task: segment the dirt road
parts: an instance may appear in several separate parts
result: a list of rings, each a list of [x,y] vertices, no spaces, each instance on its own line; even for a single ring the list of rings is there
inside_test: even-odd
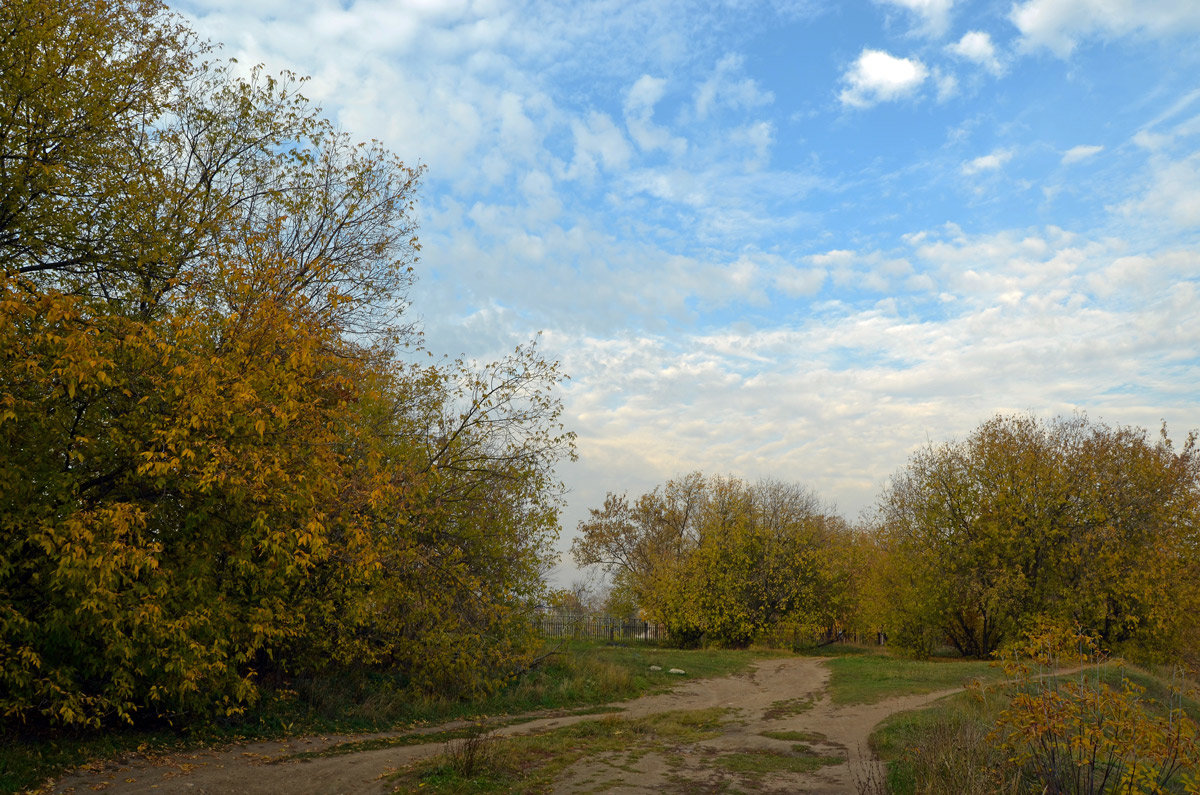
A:
[[[765,659],[747,674],[685,682],[671,692],[616,704],[627,717],[636,718],[671,711],[726,708],[730,716],[720,736],[676,750],[672,760],[652,751],[632,758],[589,758],[569,768],[555,783],[556,793],[608,792],[637,793],[749,791],[855,793],[855,778],[863,778],[876,766],[867,749],[867,738],[874,726],[890,714],[919,707],[958,690],[895,698],[870,705],[836,707],[826,693],[829,671],[818,658]],[[54,784],[52,793],[80,793],[102,790],[108,793],[383,793],[392,791],[386,773],[444,750],[442,741],[291,760],[297,753],[323,751],[348,742],[389,735],[309,737],[150,759],[136,758],[68,775]],[[804,735],[811,754],[838,759],[814,771],[757,773],[751,778],[711,763],[723,755],[788,751],[797,747],[794,741],[765,737],[763,733]],[[540,732],[602,715],[566,715],[541,718],[496,730],[499,735]]]

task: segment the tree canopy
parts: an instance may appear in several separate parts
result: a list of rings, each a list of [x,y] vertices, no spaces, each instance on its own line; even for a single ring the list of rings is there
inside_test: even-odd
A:
[[[881,498],[880,519],[885,551],[879,570],[885,585],[879,601],[901,641],[922,650],[943,634],[964,654],[985,657],[1040,618],[1070,622],[1095,632],[1107,644],[1131,644],[1147,652],[1180,648],[1199,615],[1196,550],[1200,537],[1200,460],[1195,433],[1177,451],[1164,429],[1156,442],[1144,429],[1106,426],[1079,416],[1042,421],[1030,416],[997,415],[960,442],[929,446],[915,454]]]
[[[603,507],[591,510],[589,519],[581,523],[571,552],[579,565],[600,564],[608,570],[617,589],[626,591],[648,616],[665,624],[676,640],[686,644],[707,641],[733,646],[747,646],[754,637],[790,622],[811,628],[843,624],[853,611],[845,597],[849,585],[842,547],[854,543],[846,523],[831,514],[814,492],[797,484],[768,480],[753,485],[732,477],[708,477],[694,473],[672,480],[631,502],[627,496],[607,495]]]
[[[413,688],[467,693],[493,688],[522,665],[532,641],[524,612],[534,603],[555,532],[560,495],[553,464],[574,451],[554,388],[563,376],[531,344],[492,364],[419,362],[420,335],[404,314],[418,249],[413,211],[420,174],[377,144],[354,144],[300,95],[301,80],[204,60],[206,45],[154,0],[17,0],[0,8],[0,710],[8,721],[94,725],[146,715],[236,713],[255,700],[262,679],[338,666],[389,666]]]

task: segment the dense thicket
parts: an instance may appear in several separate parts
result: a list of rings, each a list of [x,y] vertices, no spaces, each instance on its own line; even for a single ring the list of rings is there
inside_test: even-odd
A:
[[[553,391],[560,374],[530,345],[491,365],[410,363],[419,339],[402,315],[417,251],[412,212],[419,173],[376,145],[353,144],[304,101],[293,78],[237,77],[229,67],[201,62],[204,46],[155,0],[15,0],[0,5],[0,706],[5,721],[95,725],[147,715],[235,713],[254,700],[264,675],[311,672],[327,666],[388,666],[413,687],[465,693],[493,687],[519,666],[532,641],[523,613],[532,602],[557,524],[556,459],[573,453]]]
[[[1195,628],[1200,622],[1200,453],[1194,433],[1178,451],[1164,432],[1153,442],[1146,430],[1093,423],[1081,416],[1042,421],[1030,416],[996,416],[960,442],[929,446],[915,454],[881,499],[881,543],[876,598],[880,616],[900,643],[926,653],[945,637],[964,654],[984,657],[1044,619],[1065,623],[1095,634],[1108,646],[1122,645],[1141,654],[1173,656],[1196,643]]]
[[[654,620],[662,622],[677,641],[688,645],[704,641],[739,647],[747,645],[757,636],[788,626],[806,630],[846,625],[857,618],[855,551],[861,544],[841,519],[832,515],[814,493],[798,485],[772,481],[749,484],[736,478],[708,477],[695,473],[673,480],[631,502],[627,496],[608,495],[602,508],[590,510],[590,518],[581,523],[572,551],[578,565],[600,564],[610,573],[615,591]]]

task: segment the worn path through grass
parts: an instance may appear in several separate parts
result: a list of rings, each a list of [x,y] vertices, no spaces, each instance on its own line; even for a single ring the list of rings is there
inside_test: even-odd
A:
[[[855,792],[854,779],[869,774],[873,766],[866,740],[875,724],[894,712],[917,708],[960,689],[959,684],[931,692],[890,697],[870,703],[845,703],[857,697],[831,697],[843,679],[863,672],[815,657],[777,657],[759,660],[749,672],[710,679],[681,678],[675,690],[610,705],[620,713],[544,713],[504,718],[493,725],[498,746],[495,759],[509,762],[489,765],[470,781],[453,775],[435,758],[445,750],[447,740],[472,726],[467,722],[445,723],[421,741],[399,734],[312,737],[145,759],[83,771],[58,781],[52,792],[87,791],[100,786],[113,793],[145,793],[187,789],[191,792],[298,793],[419,791],[540,792],[602,792],[618,786],[623,792],[789,791]],[[942,685],[952,668],[924,669],[917,667],[882,689],[895,693]]]

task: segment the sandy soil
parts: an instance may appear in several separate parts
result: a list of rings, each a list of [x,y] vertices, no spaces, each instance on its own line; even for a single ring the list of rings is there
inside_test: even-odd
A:
[[[567,769],[554,790],[563,793],[610,792],[618,793],[721,792],[729,791],[855,793],[855,780],[865,778],[876,764],[867,749],[867,738],[874,726],[893,713],[921,707],[958,689],[892,699],[870,705],[839,707],[830,703],[826,690],[829,673],[818,658],[766,659],[749,673],[716,679],[685,681],[671,692],[616,704],[625,716],[640,717],[662,712],[720,707],[731,711],[722,736],[674,750],[670,759],[656,752],[620,758],[593,758]],[[305,751],[321,751],[346,742],[394,735],[371,735],[310,737],[156,757],[133,757],[81,769],[58,780],[47,791],[55,793],[82,793],[101,790],[111,793],[390,793],[387,774],[413,761],[442,752],[445,744],[438,742],[294,760],[288,758]],[[714,766],[711,761],[722,754],[767,749],[786,751],[795,743],[762,737],[763,731],[800,731],[824,735],[810,744],[815,752],[844,760],[811,773],[740,775]],[[603,716],[552,715],[496,730],[501,735],[537,732]]]

